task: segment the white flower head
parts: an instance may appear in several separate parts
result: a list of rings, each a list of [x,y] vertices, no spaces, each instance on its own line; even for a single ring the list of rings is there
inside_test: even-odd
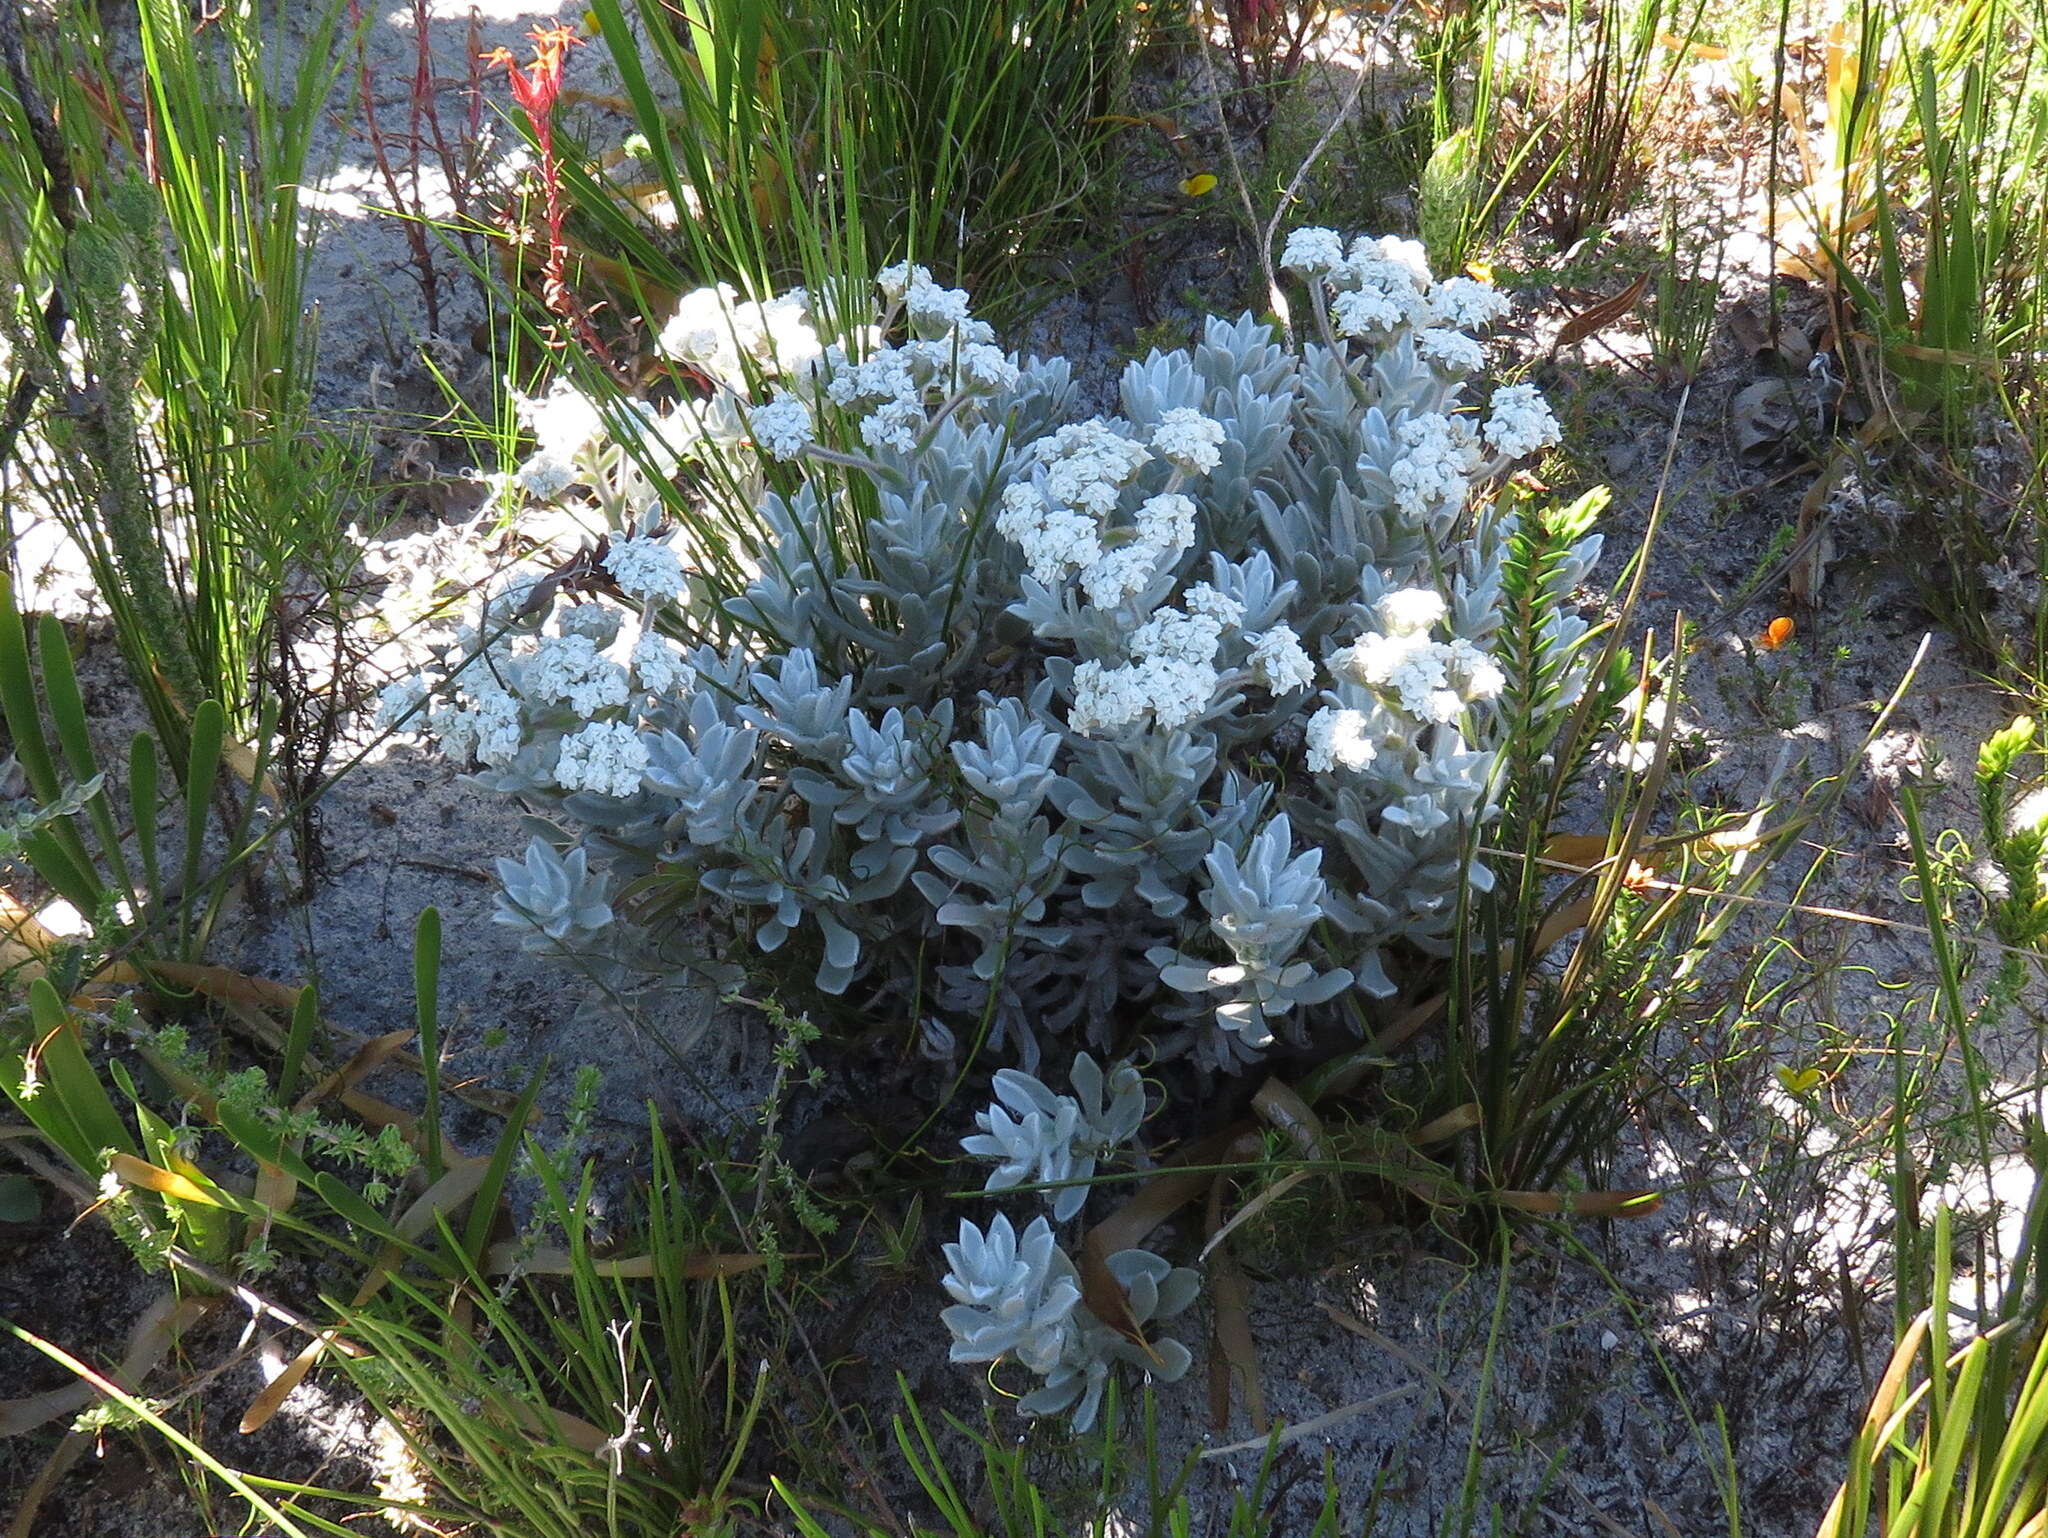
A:
[[[1479,343],[1461,331],[1442,327],[1430,327],[1418,332],[1416,339],[1417,352],[1425,360],[1452,374],[1466,374],[1477,372],[1484,365],[1484,353]]]
[[[1085,513],[1049,502],[1032,484],[1019,482],[1006,489],[996,521],[997,531],[1020,547],[1035,580],[1049,586],[1104,559],[1096,521]]]
[[[1438,282],[1429,292],[1429,306],[1437,324],[1469,330],[1482,329],[1508,313],[1511,307],[1509,299],[1491,284],[1456,275]]]
[[[1021,370],[1013,359],[998,347],[987,343],[970,343],[959,347],[955,366],[957,387],[983,392],[993,392],[1014,388],[1021,377]]]
[[[1505,674],[1491,655],[1465,638],[1457,637],[1448,644],[1449,669],[1460,681],[1461,692],[1467,700],[1489,700],[1498,698],[1506,686]]]
[[[1378,341],[1404,325],[1426,324],[1431,317],[1424,291],[1430,281],[1419,243],[1388,238],[1361,237],[1353,242],[1345,262],[1327,276],[1332,287],[1339,291],[1330,311],[1338,333]]]
[[[741,340],[765,372],[799,376],[823,353],[823,343],[806,317],[808,302],[802,290],[794,290],[778,298],[741,308],[737,328]]]
[[[925,409],[914,396],[889,399],[863,418],[860,425],[861,438],[870,448],[908,454],[914,452],[918,440],[927,424]]]
[[[1363,712],[1349,708],[1324,707],[1311,716],[1306,729],[1307,765],[1311,772],[1327,774],[1338,768],[1360,770],[1370,765],[1377,756],[1376,747],[1367,734],[1367,718]]]
[[[1395,433],[1404,452],[1388,470],[1399,509],[1420,520],[1451,516],[1462,510],[1470,490],[1471,478],[1483,465],[1473,432],[1464,421],[1437,413],[1423,413],[1403,419]]]
[[[1449,649],[1416,633],[1399,634],[1368,634],[1331,660],[1340,672],[1355,680],[1394,695],[1405,713],[1422,720],[1437,720],[1440,703],[1433,696],[1447,689],[1449,678]]]
[[[883,268],[877,275],[876,281],[884,296],[891,303],[902,301],[913,287],[932,284],[932,274],[928,268],[903,261]]]
[[[1074,699],[1068,716],[1071,729],[1082,736],[1100,736],[1118,732],[1142,717],[1149,706],[1142,693],[1139,670],[1128,666],[1109,667],[1097,659],[1078,663],[1073,674]]]
[[[1495,391],[1490,404],[1490,414],[1482,431],[1487,444],[1504,457],[1515,460],[1562,440],[1562,428],[1540,393],[1534,385],[1518,384],[1503,387]]]
[[[1206,582],[1191,585],[1182,596],[1182,606],[1188,613],[1213,617],[1223,625],[1234,626],[1242,623],[1245,611],[1241,602]]]
[[[1044,494],[1054,502],[1103,516],[1115,508],[1121,489],[1151,457],[1150,449],[1122,434],[1100,417],[1085,422],[1066,425],[1032,443],[1031,455],[1042,468]]]
[[[1160,726],[1169,730],[1194,723],[1205,713],[1214,699],[1220,680],[1217,670],[1207,663],[1168,658],[1151,659],[1143,666],[1141,686],[1149,697],[1154,720]]]
[[[388,730],[409,719],[427,702],[429,692],[426,683],[418,677],[395,680],[380,691],[379,702],[374,719],[379,730]]]
[[[772,458],[785,461],[797,459],[816,439],[810,407],[788,391],[778,390],[768,403],[753,408],[749,413],[749,431],[758,447]]]
[[[1284,625],[1276,625],[1263,632],[1247,637],[1249,645],[1249,666],[1257,679],[1272,695],[1283,695],[1309,686],[1314,681],[1314,666],[1291,627]]]
[[[602,562],[624,593],[637,600],[670,600],[679,596],[684,589],[685,575],[681,560],[666,542],[646,537],[630,536],[612,541]]]
[[[1345,264],[1344,242],[1337,232],[1327,228],[1310,226],[1296,229],[1290,233],[1282,252],[1281,263],[1283,267],[1310,277],[1326,277]]]
[[[1402,269],[1418,288],[1426,288],[1432,281],[1425,247],[1420,240],[1388,235],[1376,238],[1360,237],[1353,245],[1350,258],[1355,265],[1364,263],[1372,257]]]
[[[656,694],[668,694],[682,688],[688,682],[689,670],[681,651],[660,635],[650,630],[642,634],[633,646],[630,658],[633,673],[644,690]]]
[[[741,377],[740,360],[733,313],[738,297],[730,285],[721,283],[713,287],[702,287],[680,297],[675,311],[656,339],[656,350],[665,357],[694,366],[720,380],[733,383]]]
[[[513,476],[520,488],[537,501],[548,502],[555,500],[577,481],[578,473],[573,465],[545,453],[537,453],[521,463]]]
[[[912,329],[921,336],[945,336],[965,325],[971,318],[969,294],[964,290],[946,288],[927,278],[910,283],[903,295]]]
[[[535,438],[538,446],[535,459],[546,463],[535,467],[537,473],[572,474],[574,462],[606,433],[605,419],[599,404],[565,380],[556,379],[545,394],[535,397],[515,396],[519,418]],[[527,479],[526,467],[522,467],[522,479]]]
[[[1069,714],[1069,726],[1078,734],[1092,736],[1116,735],[1142,721],[1149,714],[1159,726],[1170,729],[1192,723],[1208,709],[1220,680],[1213,665],[1160,654],[1138,663],[1110,668],[1095,660],[1079,664],[1074,671],[1074,701]]]
[[[1099,608],[1109,609],[1145,591],[1158,575],[1161,552],[1158,548],[1141,540],[1135,540],[1106,552],[1082,569],[1079,578],[1090,604]],[[1082,515],[1068,513],[1077,519]]]
[[[1410,311],[1398,295],[1381,286],[1373,285],[1339,293],[1332,305],[1332,318],[1336,332],[1342,336],[1373,339],[1381,338],[1407,322]]]
[[[891,347],[877,347],[857,363],[849,361],[841,348],[834,347],[826,354],[826,366],[829,372],[825,388],[826,397],[842,407],[862,401],[915,399],[919,393],[910,358],[904,350]]]
[[[1446,600],[1435,589],[1407,588],[1385,592],[1374,605],[1374,612],[1384,630],[1391,635],[1409,635],[1426,633],[1443,620],[1448,612]]]
[[[623,722],[594,722],[561,740],[555,772],[556,783],[565,791],[585,790],[622,799],[637,794],[649,759],[648,751],[635,728]]]
[[[1149,498],[1139,506],[1136,516],[1136,537],[1166,558],[1177,557],[1194,544],[1196,529],[1196,508],[1191,499],[1177,493],[1165,493]]]
[[[469,705],[439,704],[428,712],[427,729],[448,756],[462,761],[473,757],[486,765],[501,766],[516,757],[522,741],[520,705],[512,695],[494,686],[480,688]]]
[[[1160,610],[1130,635],[1129,647],[1134,656],[1144,660],[1163,659],[1204,666],[1212,664],[1220,646],[1225,622],[1213,614],[1193,613],[1168,608]]]
[[[1194,473],[1207,474],[1220,464],[1220,449],[1227,436],[1222,424],[1191,408],[1175,407],[1164,412],[1152,435],[1151,444],[1154,450],[1181,469]]]
[[[1456,689],[1446,687],[1430,691],[1420,710],[1415,712],[1424,719],[1440,724],[1448,724],[1458,720],[1463,713],[1466,702]]]
[[[603,656],[589,637],[573,636],[543,637],[527,662],[521,681],[522,692],[544,703],[566,702],[576,713],[587,716],[627,703],[626,670]]]

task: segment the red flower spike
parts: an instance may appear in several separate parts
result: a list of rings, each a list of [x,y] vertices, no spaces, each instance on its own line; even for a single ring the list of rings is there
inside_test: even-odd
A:
[[[563,231],[566,217],[560,163],[554,148],[552,114],[559,100],[569,51],[584,42],[571,27],[536,28],[528,34],[535,47],[531,61],[522,67],[506,49],[495,49],[481,57],[486,68],[505,68],[513,100],[529,120],[539,153],[548,249],[543,272],[543,297],[549,311],[573,327],[589,349],[602,357],[602,345],[570,289],[567,278],[568,253]]]

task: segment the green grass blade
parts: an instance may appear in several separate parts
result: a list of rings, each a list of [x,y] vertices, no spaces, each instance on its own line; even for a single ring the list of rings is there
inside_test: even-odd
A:
[[[305,1538],[305,1530],[294,1523],[282,1510],[263,1496],[236,1470],[224,1464],[162,1416],[145,1401],[129,1393],[70,1354],[5,1319],[0,1319],[0,1328],[91,1384],[100,1394],[120,1405],[127,1413],[156,1430],[201,1468],[216,1478],[289,1538]]]
[[[191,721],[185,788],[185,841],[180,889],[180,936],[189,939],[192,915],[198,903],[199,874],[205,844],[211,800],[221,768],[225,736],[225,715],[218,701],[202,701]]]
[[[54,616],[43,615],[38,628],[38,656],[41,663],[44,699],[72,780],[82,786],[98,777],[100,772],[87,724],[85,707],[63,626]],[[107,791],[103,787],[87,801],[87,808],[100,844],[102,857],[131,898],[135,892]]]
[[[420,912],[416,924],[414,948],[414,972],[418,1042],[425,1088],[425,1102],[421,1125],[428,1182],[438,1180],[443,1172],[440,1118],[440,1040],[438,1024],[438,998],[441,952],[441,928],[438,910],[431,905]]]
[[[129,800],[133,830],[142,870],[143,888],[142,895],[153,901],[161,892],[161,875],[159,859],[158,819],[161,813],[161,795],[157,744],[148,732],[138,731],[131,740],[129,758]]]
[[[37,1056],[46,1091],[57,1096],[82,1140],[81,1146],[66,1149],[85,1171],[96,1178],[104,1169],[103,1150],[137,1153],[137,1147],[98,1074],[87,1057],[76,1020],[50,983],[39,977],[29,987],[30,1018],[35,1032]]]
[[[472,1201],[462,1247],[472,1268],[481,1269],[503,1192],[547,1071],[544,1063],[535,1068],[527,1086],[512,1109],[492,1154],[490,1166]]]
[[[14,754],[38,800],[45,804],[55,803],[62,792],[54,757],[44,733],[23,620],[14,600],[12,582],[5,572],[0,572],[0,711],[4,711]]]
[[[317,988],[309,984],[301,988],[294,1006],[277,1083],[276,1095],[280,1104],[289,1105],[295,1098],[311,1036],[319,1020]]]

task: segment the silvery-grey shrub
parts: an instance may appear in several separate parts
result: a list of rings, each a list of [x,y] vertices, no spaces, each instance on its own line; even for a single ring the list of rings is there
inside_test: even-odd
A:
[[[1138,1070],[1128,1062],[1116,1065],[1107,1076],[1088,1053],[1077,1053],[1071,1072],[1074,1095],[1059,1095],[1035,1077],[1014,1069],[999,1070],[992,1081],[997,1101],[976,1116],[980,1131],[962,1141],[969,1155],[996,1163],[983,1188],[994,1192],[1028,1184],[1047,1185],[1054,1220],[1063,1223],[1080,1214],[1098,1163],[1132,1140],[1146,1112],[1144,1086]]]
[[[1450,952],[1465,893],[1492,882],[1478,839],[1501,805],[1505,756],[1539,763],[1588,681],[1571,597],[1600,548],[1576,513],[1533,541],[1516,502],[1493,494],[1512,465],[1556,440],[1557,422],[1528,385],[1484,386],[1481,332],[1506,306],[1486,284],[1428,276],[1415,243],[1297,230],[1282,257],[1306,291],[1299,346],[1252,318],[1210,320],[1196,346],[1151,354],[1124,370],[1116,417],[1081,416],[1067,362],[1006,355],[960,293],[905,264],[836,293],[747,302],[723,287],[684,296],[660,347],[712,389],[704,398],[596,400],[562,384],[520,405],[536,448],[502,489],[586,517],[595,538],[574,581],[535,573],[494,594],[439,668],[388,692],[387,720],[414,717],[485,786],[520,800],[535,831],[523,862],[503,861],[499,918],[626,985],[699,963],[706,907],[736,943],[787,956],[808,983],[900,1019],[928,1051],[970,1042],[1010,1058],[966,1151],[993,1164],[988,1191],[1037,1185],[1054,1222],[1078,1218],[1098,1165],[1134,1136],[1146,1108],[1132,1053],[1234,1072],[1318,1025],[1356,1026],[1356,997],[1392,994],[1403,957]],[[1186,1348],[1164,1337],[1141,1346],[1094,1316],[1044,1214],[1019,1233],[1002,1214],[946,1247],[954,1359],[1016,1362],[1042,1380],[1020,1407],[1089,1425],[1117,1361],[1170,1380],[1188,1367]],[[1187,1307],[1197,1278],[1147,1251],[1106,1258],[1141,1326]],[[1069,1043],[1071,1096],[1035,1076],[1052,1041]]]
[[[970,1221],[961,1221],[958,1241],[942,1247],[949,1268],[943,1286],[955,1303],[940,1316],[953,1337],[950,1359],[964,1364],[1012,1360],[1045,1381],[1019,1398],[1018,1409],[1029,1415],[1067,1414],[1074,1430],[1085,1433],[1094,1423],[1110,1373],[1124,1362],[1162,1381],[1178,1381],[1192,1360],[1184,1344],[1146,1328],[1146,1346],[1100,1321],[1082,1300],[1079,1278],[1044,1217],[1035,1218],[1020,1237],[1007,1216],[997,1215],[985,1233]],[[1124,1290],[1132,1321],[1143,1328],[1180,1313],[1196,1298],[1198,1274],[1144,1250],[1126,1250],[1107,1257],[1107,1270]]]
[[[1499,651],[1519,511],[1490,493],[1510,466],[1556,438],[1556,421],[1529,386],[1484,386],[1478,332],[1505,307],[1483,283],[1429,279],[1413,243],[1298,230],[1283,259],[1306,285],[1306,340],[1293,348],[1252,318],[1210,320],[1199,343],[1129,364],[1117,417],[1080,418],[1067,362],[1005,355],[959,293],[904,265],[822,301],[801,293],[753,304],[720,289],[686,296],[662,346],[716,386],[705,400],[599,402],[563,385],[523,405],[536,444],[514,490],[580,513],[607,536],[577,594],[528,581],[497,597],[440,669],[388,700],[534,815],[539,843],[510,874],[504,914],[624,975],[678,967],[707,905],[743,943],[788,956],[806,981],[918,1028],[934,1020],[1031,1070],[1050,1040],[1234,1071],[1318,1022],[1354,1023],[1353,997],[1391,993],[1402,955],[1451,949],[1462,883],[1490,880],[1474,849],[1497,805],[1505,735],[1553,733],[1582,688],[1581,622],[1565,602],[1599,549],[1591,535],[1521,579],[1541,616],[1533,639]],[[661,482],[696,484],[754,512],[753,532],[716,551],[697,523],[664,521]]]

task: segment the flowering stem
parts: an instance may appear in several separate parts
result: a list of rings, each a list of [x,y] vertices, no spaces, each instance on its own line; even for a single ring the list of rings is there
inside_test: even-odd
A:
[[[552,115],[560,94],[568,51],[583,42],[571,27],[561,26],[530,31],[535,50],[530,64],[520,67],[506,49],[498,49],[485,56],[485,63],[505,66],[514,102],[525,112],[538,149],[548,249],[543,270],[543,298],[548,310],[574,329],[578,338],[594,356],[603,357],[604,348],[583,308],[577,302],[567,281],[566,207],[563,198],[561,164],[554,145]]]
[[[804,457],[858,471],[877,477],[883,477],[898,485],[908,485],[904,473],[866,457],[835,449],[813,442],[803,448]]]
[[[1330,352],[1343,363],[1348,386],[1361,408],[1370,409],[1375,403],[1371,394],[1346,359],[1345,351],[1333,331],[1322,290],[1323,284],[1320,278],[1311,276],[1306,285],[1310,295],[1312,312],[1319,335]]]
[[[940,428],[959,408],[976,395],[976,391],[963,387],[950,396],[935,414],[917,440],[913,453],[919,455],[926,452]]]

